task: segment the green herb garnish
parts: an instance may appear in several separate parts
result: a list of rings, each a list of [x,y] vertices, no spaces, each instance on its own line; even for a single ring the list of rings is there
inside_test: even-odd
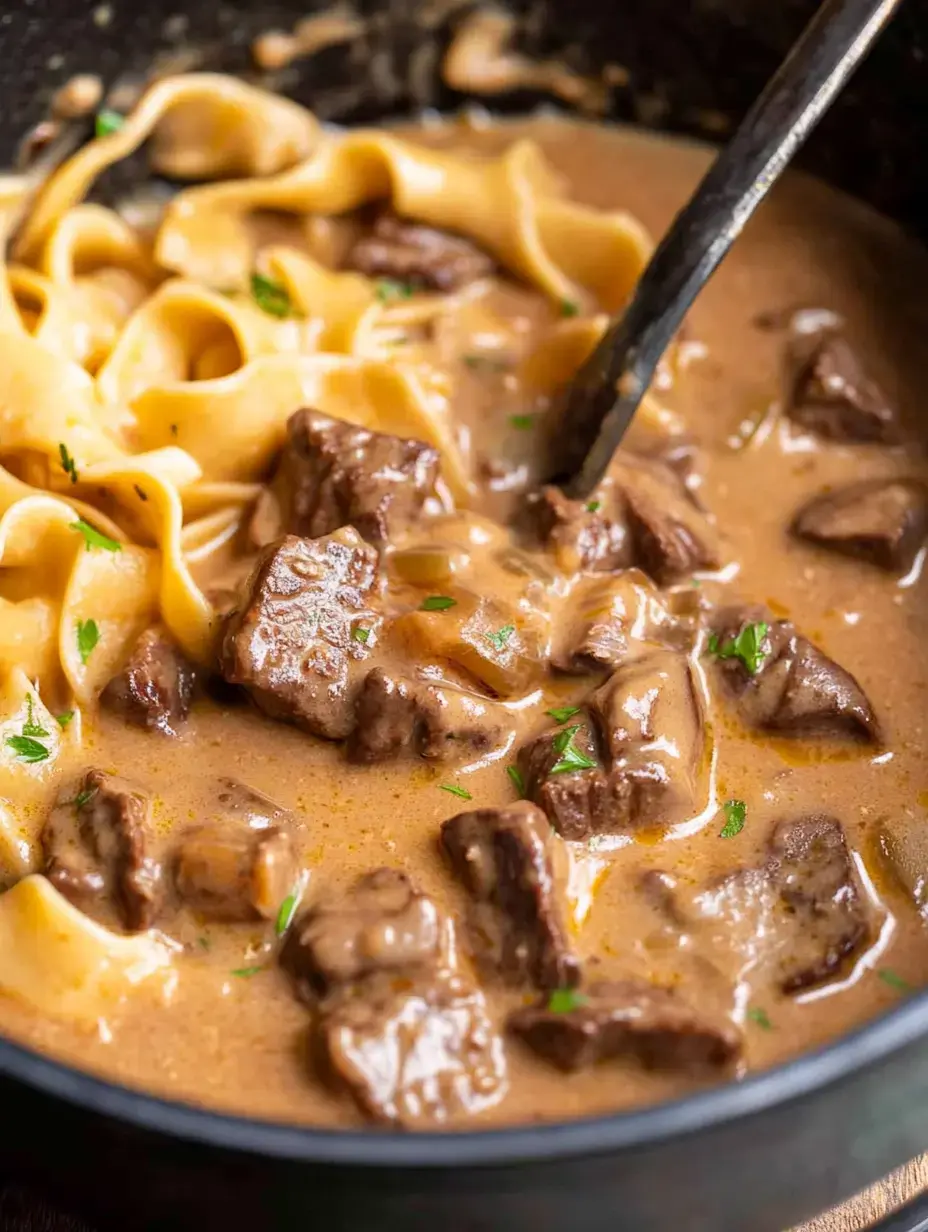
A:
[[[6,738],[6,745],[13,749],[19,758],[28,763],[36,763],[46,760],[50,755],[50,750],[38,740],[29,736],[20,735]]]
[[[59,452],[62,470],[68,475],[72,484],[78,483],[78,475],[74,458],[70,454],[65,443],[59,443]]]
[[[209,937],[205,935],[198,936],[198,943],[201,949],[208,951],[211,947],[211,941]]]
[[[746,805],[744,801],[732,799],[724,803],[723,807],[726,817],[726,821],[720,833],[720,837],[728,839],[736,836],[744,828],[746,817]]]
[[[568,1013],[587,1005],[589,1000],[587,996],[575,990],[569,989],[556,989],[550,993],[546,1008],[550,1012],[560,1014]]]
[[[365,644],[369,641],[371,631],[370,629],[358,626],[352,630],[352,638],[356,641]]]
[[[574,301],[565,299],[561,301],[560,307],[561,315],[567,318],[579,315],[580,309],[579,304]]]
[[[282,319],[295,315],[289,294],[285,286],[256,272],[251,275],[250,284],[252,296],[259,308],[268,315]]]
[[[590,500],[585,507],[587,512],[594,513],[600,510],[602,502],[599,500]]]
[[[506,625],[494,633],[486,633],[482,636],[498,651],[503,651],[515,630],[514,625]]]
[[[464,788],[454,784],[444,785],[439,785],[441,790],[445,791],[455,796],[465,800],[472,800],[472,794]]]
[[[745,625],[736,636],[721,644],[718,635],[713,632],[708,641],[708,652],[721,659],[739,658],[749,673],[756,674],[768,653],[763,644],[769,631],[768,623],[762,621]]]
[[[242,978],[249,978],[263,971],[265,968],[261,966],[247,966],[231,970],[231,975]]]
[[[576,724],[557,734],[552,741],[553,751],[560,755],[559,759],[551,769],[550,774],[559,774],[595,768],[597,763],[576,747],[573,740],[577,732],[581,730],[583,724]]]
[[[510,764],[507,768],[507,774],[520,798],[525,798],[525,785],[524,778],[518,766]]]
[[[468,354],[461,357],[463,362],[468,367],[474,370],[496,373],[501,373],[507,371],[511,368],[511,363],[508,359],[490,354]]]
[[[75,710],[69,710],[56,715],[56,720],[61,728],[64,729],[68,726],[73,719],[75,714]]]
[[[294,917],[298,903],[298,897],[296,893],[291,893],[282,901],[275,923],[275,931],[278,937],[283,935],[289,927]]]
[[[81,790],[74,799],[75,808],[79,809],[83,808],[96,795],[97,787],[89,787]]]
[[[119,542],[107,536],[82,519],[70,524],[68,528],[78,532],[83,536],[86,549],[99,548],[113,552],[119,552],[122,546]]]
[[[551,717],[559,724],[567,721],[579,712],[580,708],[576,706],[567,706],[548,709],[545,713]]]
[[[883,968],[878,971],[878,976],[887,986],[900,993],[909,993],[913,991],[912,986],[904,979],[891,969],[887,968]]]
[[[420,610],[429,611],[444,611],[456,605],[457,601],[453,597],[442,595],[433,595],[425,598],[421,605]]]
[[[25,736],[38,737],[47,737],[50,733],[34,721],[34,703],[32,694],[27,694],[26,700],[27,708],[27,719],[23,726],[22,733]]]
[[[375,286],[375,293],[380,302],[385,304],[409,298],[414,294],[414,288],[409,284],[398,280],[387,278],[377,279]]]
[[[771,1020],[764,1009],[759,1007],[749,1007],[746,1014],[747,1018],[764,1030],[772,1030],[772,1025]]]
[[[510,426],[518,430],[531,430],[535,425],[536,417],[531,414],[518,414],[510,416],[508,421]]]
[[[125,122],[125,116],[111,109],[101,109],[97,114],[95,120],[95,136],[99,138],[108,136],[120,130]]]
[[[146,492],[137,484],[133,484],[134,490],[141,501],[146,502],[148,499]]]
[[[82,663],[86,665],[88,659],[100,640],[100,634],[98,625],[92,618],[85,621],[77,621],[76,634],[77,644]]]

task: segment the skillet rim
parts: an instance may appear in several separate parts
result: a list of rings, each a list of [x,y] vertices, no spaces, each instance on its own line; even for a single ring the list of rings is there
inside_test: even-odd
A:
[[[639,1109],[590,1118],[508,1128],[414,1133],[305,1127],[218,1111],[114,1083],[0,1036],[0,1075],[107,1118],[174,1139],[280,1160],[341,1166],[426,1168],[500,1166],[605,1154],[661,1143],[735,1122],[821,1092],[855,1073],[862,1073],[928,1035],[928,987],[882,1015],[827,1045],[743,1080],[731,1081],[693,1095]]]

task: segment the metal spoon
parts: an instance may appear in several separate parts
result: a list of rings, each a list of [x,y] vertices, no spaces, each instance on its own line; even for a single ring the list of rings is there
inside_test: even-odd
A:
[[[901,0],[826,0],[671,226],[655,252],[622,316],[614,321],[566,391],[552,437],[552,480],[573,498],[586,498],[603,476],[651,380],[659,360],[697,294],[712,275],[747,222],[871,46]]]

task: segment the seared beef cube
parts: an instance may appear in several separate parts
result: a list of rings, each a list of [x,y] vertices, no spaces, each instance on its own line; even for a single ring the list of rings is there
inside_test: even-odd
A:
[[[177,891],[182,900],[199,915],[208,919],[233,922],[276,918],[282,903],[293,890],[297,871],[291,840],[286,832],[275,827],[259,830],[240,825],[206,825],[193,828],[182,837],[177,852],[174,872]]]
[[[644,642],[672,642],[680,645],[687,639],[683,622],[673,619],[646,576],[637,570],[627,570],[608,578],[581,578],[577,582],[559,622],[564,626],[556,637],[556,646],[551,659],[553,668],[567,673],[582,674],[614,669],[632,653],[640,653]]]
[[[557,993],[533,1006],[520,1009],[510,1016],[507,1026],[538,1054],[567,1073],[617,1058],[634,1057],[649,1068],[688,1069],[725,1066],[740,1053],[740,1035],[730,1023],[703,1018],[670,991],[639,980],[594,983],[581,994]]]
[[[838,441],[894,443],[899,437],[895,411],[888,403],[883,392],[864,372],[856,354],[843,336],[832,329],[808,333],[795,333],[788,344],[786,361],[787,367],[786,412],[793,422],[824,438]]]
[[[795,630],[790,621],[775,621],[764,607],[726,608],[717,613],[708,648],[726,688],[736,698],[745,722],[751,726],[799,735],[818,734],[856,739],[876,743],[880,738],[879,724],[867,698],[856,679]]]
[[[477,959],[511,983],[531,982],[541,988],[573,987],[580,978],[579,964],[569,942],[564,901],[567,873],[567,855],[541,809],[524,801],[502,809],[490,808],[461,813],[445,821],[441,829],[441,846],[450,863],[473,899],[469,922]]]
[[[381,668],[374,668],[365,679],[356,702],[357,722],[348,742],[348,756],[353,761],[367,763],[392,759],[406,752],[436,761],[465,758],[488,751],[502,740],[505,714],[498,704],[484,697],[446,685],[391,675]]]
[[[314,540],[288,536],[264,549],[246,586],[244,601],[223,623],[219,669],[227,683],[243,685],[257,705],[272,717],[287,720],[316,735],[334,739],[344,738],[353,727],[355,691],[366,673],[381,617],[371,606],[377,574],[377,554],[348,526],[332,535]]]
[[[928,489],[917,480],[895,479],[879,479],[854,483],[816,497],[801,508],[794,521],[792,529],[795,534],[828,549],[869,562],[885,570],[904,573],[910,569],[928,533]]]
[[[302,992],[309,994],[326,994],[336,985],[358,980],[372,973],[439,969],[448,955],[447,925],[433,901],[416,890],[404,873],[385,867],[360,877],[349,892],[324,900],[304,913],[291,929],[280,961],[297,979]]]
[[[286,533],[315,538],[332,532],[351,524],[366,541],[380,547],[416,519],[426,498],[433,490],[439,467],[439,452],[425,443],[376,432],[326,416],[307,408],[295,412],[287,423],[287,440],[269,490],[270,501],[263,502],[252,524],[252,537],[260,546]]]
[[[151,628],[141,634],[125,666],[106,686],[101,695],[101,703],[134,725],[173,736],[178,734],[189,713],[194,683],[194,668],[162,630]]]
[[[716,532],[675,471],[666,464],[640,456],[618,454],[610,467],[610,477],[625,500],[625,515],[630,539],[633,562],[661,585],[670,583],[696,570],[718,568],[720,561]]]
[[[377,975],[344,987],[324,1004],[318,1030],[329,1069],[349,1088],[360,1109],[379,1122],[412,1129],[426,1129],[486,1110],[503,1098],[507,1085],[505,1056],[502,1042],[491,1025],[482,994],[454,975],[444,974],[399,980],[387,975]]]
[[[390,278],[416,288],[446,292],[456,290],[476,280],[491,275],[494,269],[493,260],[468,240],[441,230],[406,220],[391,214],[380,214],[370,233],[360,238],[349,251],[344,265],[373,278]]]
[[[72,800],[59,802],[45,826],[42,838],[46,861],[46,875],[57,888],[79,906],[86,906],[98,897],[109,897],[125,929],[138,932],[151,926],[163,901],[163,871],[161,863],[154,855],[150,796],[123,778],[92,769],[82,779]]]
[[[549,485],[527,495],[522,519],[531,536],[551,551],[560,567],[568,574],[580,571],[608,573],[627,568],[632,564],[631,542],[625,518],[624,507],[616,507],[612,490],[606,480],[590,501],[571,500],[557,487]]]
[[[241,823],[253,830],[265,830],[273,827],[286,828],[294,826],[297,821],[292,813],[263,793],[235,779],[223,777],[216,782],[215,818],[236,823]]]
[[[689,663],[682,653],[655,648],[623,665],[588,701],[587,706],[566,727],[546,732],[521,750],[519,761],[528,796],[545,811],[558,833],[566,839],[584,840],[601,833],[619,833],[645,825],[670,825],[685,818],[694,808],[704,737],[703,722]]]
[[[784,948],[779,967],[779,981],[783,992],[794,992],[821,982],[837,971],[849,955],[859,950],[869,935],[868,917],[842,827],[836,819],[826,815],[811,815],[792,821],[782,821],[774,828],[769,845],[772,872],[782,903],[792,918],[790,946]]]

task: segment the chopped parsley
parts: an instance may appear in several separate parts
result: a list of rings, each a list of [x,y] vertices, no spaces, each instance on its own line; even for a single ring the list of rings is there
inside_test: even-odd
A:
[[[59,443],[59,450],[61,467],[65,474],[68,475],[72,484],[78,483],[78,475],[74,458],[70,454],[65,443]]]
[[[575,706],[549,708],[545,713],[551,717],[558,723],[565,723],[580,711],[580,707]]]
[[[64,729],[68,726],[73,719],[76,712],[72,709],[61,713],[56,716],[56,720],[61,728]]]
[[[462,357],[463,363],[472,370],[496,373],[500,373],[510,370],[511,362],[506,358],[490,354],[478,354],[467,354]]]
[[[99,626],[92,618],[85,621],[78,621],[76,628],[77,644],[82,663],[86,665],[88,659],[100,640]]]
[[[231,970],[231,975],[242,978],[250,978],[264,970],[266,968],[257,965],[253,966],[247,966]]]
[[[515,626],[507,624],[494,633],[485,633],[483,636],[497,651],[503,651],[512,635],[515,631]]]
[[[561,315],[566,318],[574,317],[579,315],[580,309],[579,304],[574,301],[565,299],[561,301],[560,307]]]
[[[440,789],[464,800],[472,800],[472,794],[464,788],[454,784],[441,784]]]
[[[891,969],[887,968],[881,968],[878,973],[879,978],[889,987],[895,991],[902,993],[910,993],[913,987],[904,979]]]
[[[133,485],[134,490],[141,501],[145,502],[149,499],[146,493],[137,483]]]
[[[382,304],[387,304],[409,298],[413,295],[414,289],[411,285],[398,280],[387,278],[377,279],[375,286],[375,294]]]
[[[511,427],[518,430],[531,430],[535,425],[536,417],[531,414],[518,414],[510,416],[508,421]]]
[[[421,604],[420,610],[429,611],[444,611],[456,605],[457,601],[453,597],[442,595],[432,595],[426,597]]]
[[[95,796],[97,789],[95,786],[81,790],[74,799],[75,808],[79,809],[83,808]]]
[[[206,935],[202,935],[198,937],[198,943],[201,949],[208,951],[211,947],[211,939]]]
[[[769,651],[763,647],[770,627],[763,621],[745,625],[736,636],[727,640],[724,644],[720,643],[718,634],[713,633],[708,640],[708,652],[721,659],[738,658],[752,675],[758,672]]]
[[[550,1012],[558,1014],[565,1014],[586,1006],[589,1000],[587,996],[573,989],[556,989],[550,993],[546,1008]]]
[[[370,629],[358,626],[352,630],[352,638],[356,641],[365,644],[369,641],[371,631]]]
[[[746,818],[746,805],[744,801],[732,799],[724,803],[723,807],[726,818],[725,824],[720,832],[720,837],[728,839],[734,837],[741,832],[744,827]]]
[[[507,766],[507,774],[521,799],[525,797],[525,785],[524,778],[521,771],[515,764]]]
[[[34,702],[32,694],[28,694],[26,698],[27,710],[27,719],[23,726],[22,733],[25,736],[38,737],[47,737],[50,733],[39,724],[35,722],[34,715]]]
[[[69,524],[69,528],[78,532],[83,536],[86,549],[99,548],[113,552],[119,552],[122,546],[119,542],[105,535],[83,520],[83,518],[73,523]]]
[[[757,1025],[764,1030],[768,1031],[772,1029],[772,1023],[768,1015],[764,1009],[760,1007],[749,1007],[746,1015],[749,1020]]]
[[[24,735],[7,737],[6,743],[16,754],[22,760],[28,763],[36,763],[46,760],[50,755],[50,749],[36,738]]]
[[[99,138],[108,136],[120,130],[125,122],[125,117],[117,111],[110,109],[100,109],[95,118],[95,136]]]
[[[289,294],[285,286],[256,272],[251,275],[250,285],[252,296],[259,308],[268,315],[282,319],[295,315]]]
[[[574,743],[574,737],[582,729],[583,724],[576,724],[558,733],[552,741],[553,751],[560,755],[559,759],[551,769],[550,774],[559,774],[595,768],[597,763],[576,747]]]
[[[298,897],[296,893],[292,892],[282,901],[275,923],[275,931],[278,936],[282,936],[288,929],[295,915],[298,903]]]
[[[591,500],[585,505],[586,512],[595,513],[600,510],[602,502],[599,500]]]

